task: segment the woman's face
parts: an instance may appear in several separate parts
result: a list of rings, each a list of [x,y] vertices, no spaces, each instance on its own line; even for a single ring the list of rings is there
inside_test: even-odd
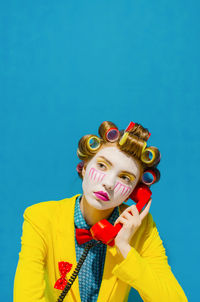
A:
[[[88,162],[87,166],[83,168],[83,179],[82,186],[84,195],[88,203],[93,207],[100,210],[103,210],[116,207],[126,200],[136,186],[140,176],[141,169],[137,161],[127,155],[114,146],[103,146],[92,159]]]

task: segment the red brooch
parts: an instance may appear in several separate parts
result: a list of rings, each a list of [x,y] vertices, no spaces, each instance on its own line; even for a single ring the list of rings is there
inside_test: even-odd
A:
[[[72,266],[73,265],[68,262],[60,261],[62,262],[58,262],[58,265],[61,276],[61,278],[59,278],[56,282],[54,286],[54,288],[62,290],[64,290],[65,287],[67,283],[67,280],[65,278],[67,273],[71,270]]]

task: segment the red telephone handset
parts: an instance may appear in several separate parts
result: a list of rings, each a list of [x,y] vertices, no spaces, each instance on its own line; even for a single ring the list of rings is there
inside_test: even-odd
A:
[[[95,225],[91,227],[90,231],[94,239],[97,240],[101,241],[105,244],[112,246],[114,245],[114,239],[122,227],[122,223],[119,223],[114,226],[105,219],[103,219],[95,224]],[[131,199],[136,202],[136,206],[139,212],[140,212],[147,203],[151,197],[152,193],[148,186],[144,184],[140,184],[140,185],[136,187],[129,197]]]

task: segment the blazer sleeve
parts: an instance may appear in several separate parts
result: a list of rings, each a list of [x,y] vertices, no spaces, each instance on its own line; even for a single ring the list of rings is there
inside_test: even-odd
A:
[[[148,214],[148,231],[145,237],[145,239],[139,252],[132,246],[126,258],[121,262],[115,266],[112,272],[115,275],[121,280],[137,290],[144,302],[170,302],[168,301],[184,302],[188,301],[183,290],[174,276],[168,263],[166,254],[160,237],[157,230],[156,226],[150,213]]]
[[[37,207],[31,206],[25,210],[24,214],[24,218],[23,229],[21,240],[21,250],[19,254],[19,259],[14,282],[14,302],[46,302],[45,295],[45,290],[44,269],[47,250],[45,240],[45,235],[40,226],[39,228],[40,223],[35,224],[35,221],[40,222],[41,218],[37,211]]]

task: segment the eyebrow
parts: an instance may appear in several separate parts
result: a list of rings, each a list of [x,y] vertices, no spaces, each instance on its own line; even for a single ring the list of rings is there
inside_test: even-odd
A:
[[[111,162],[103,156],[99,156],[98,158],[102,158],[103,159],[111,166],[113,166]],[[120,171],[123,173],[127,173],[135,177],[136,178],[135,174],[134,174],[131,172],[123,170],[124,171]]]

